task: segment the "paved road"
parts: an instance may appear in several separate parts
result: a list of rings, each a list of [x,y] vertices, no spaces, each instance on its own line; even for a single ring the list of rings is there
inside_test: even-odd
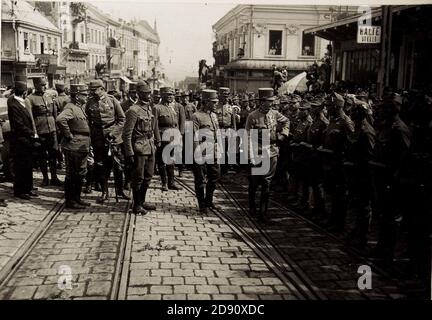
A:
[[[343,246],[341,242],[276,202],[272,202],[270,209],[273,223],[262,226],[248,216],[242,207],[246,207],[245,177],[241,175],[227,176],[222,184],[227,188],[217,189],[215,202],[221,209],[200,215],[192,189],[192,176],[189,172],[178,181],[186,188],[179,191],[161,192],[158,176],[154,178],[148,196],[158,209],[145,216],[136,216],[128,213],[130,202],[112,200],[106,205],[95,204],[96,191],[89,197],[93,205],[88,210],[76,211],[64,209],[61,191],[54,188],[41,189],[42,198],[31,201],[17,201],[11,197],[10,184],[1,184],[2,195],[10,199],[8,208],[0,209],[0,299],[216,299],[390,299],[406,298],[406,294],[396,281],[373,267],[373,289],[364,291],[357,288],[358,266],[369,262]],[[60,286],[71,285],[69,289],[59,289],[59,278]],[[72,275],[62,274],[66,270]]]

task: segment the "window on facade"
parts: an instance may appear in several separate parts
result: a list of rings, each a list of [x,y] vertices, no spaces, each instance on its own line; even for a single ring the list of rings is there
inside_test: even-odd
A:
[[[53,48],[57,53],[58,49],[58,39],[57,38],[53,38],[54,48]]]
[[[24,41],[24,50],[28,50],[29,48],[29,46],[28,33],[26,32],[23,33]]]
[[[50,50],[52,49],[51,42],[51,37],[47,36],[47,49]]]
[[[31,53],[36,53],[37,47],[37,45],[36,34],[32,34],[31,36],[30,49]]]
[[[303,31],[302,38],[302,55],[305,56],[314,56],[315,54],[315,36],[314,36],[310,34],[305,34]]]
[[[81,36],[81,42],[84,43],[85,41],[85,39],[84,34],[85,36],[84,31],[84,26],[81,26],[80,30]]]
[[[281,55],[282,53],[282,31],[278,30],[270,30],[269,33],[269,43],[268,54],[271,55]]]
[[[41,35],[40,38],[40,53],[43,54],[44,54],[45,47],[45,43],[44,39],[45,37]]]

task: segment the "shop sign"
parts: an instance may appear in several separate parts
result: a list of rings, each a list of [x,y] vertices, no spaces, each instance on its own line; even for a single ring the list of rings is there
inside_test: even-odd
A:
[[[358,28],[357,39],[357,43],[368,44],[373,44],[380,43],[381,41],[381,26],[373,26],[359,25]]]

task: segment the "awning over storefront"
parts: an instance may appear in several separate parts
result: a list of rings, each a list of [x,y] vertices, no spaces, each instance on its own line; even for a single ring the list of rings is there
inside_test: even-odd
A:
[[[288,70],[297,70],[302,71],[307,69],[315,60],[279,60],[257,59],[241,59],[239,60],[233,61],[229,63],[225,66],[225,70],[271,70],[273,65],[277,67],[287,67]]]

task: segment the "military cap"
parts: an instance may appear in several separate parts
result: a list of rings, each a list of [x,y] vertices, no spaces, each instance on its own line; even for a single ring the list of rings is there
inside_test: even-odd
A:
[[[219,90],[219,95],[225,96],[229,96],[230,92],[230,89],[226,87],[220,87]]]
[[[87,85],[83,84],[71,84],[70,87],[70,92],[71,94],[82,93],[86,93],[88,92],[88,88]]]
[[[324,101],[325,100],[321,98],[317,98],[311,101],[310,102],[311,108],[323,108],[325,106]]]
[[[175,96],[177,97],[181,97],[181,93],[183,93],[181,91],[183,90],[175,89]]]
[[[65,84],[63,83],[56,83],[55,86],[56,89],[59,90],[64,90],[65,88]]]
[[[368,93],[365,91],[361,91],[359,92],[355,95],[357,99],[358,98],[368,98]]]
[[[150,85],[146,82],[142,80],[139,80],[136,84],[136,91],[139,92],[149,92],[150,94],[151,90]]]
[[[136,82],[132,82],[130,83],[129,84],[129,92],[136,92],[137,90],[137,84]]]
[[[249,99],[248,95],[244,95],[241,100],[243,102],[248,102],[249,100]]]
[[[97,80],[91,80],[89,85],[89,89],[91,90],[95,90],[99,88],[100,87],[104,87],[103,81],[99,79],[95,79]]]
[[[365,111],[368,111],[369,109],[368,104],[365,102],[358,99],[354,99],[354,102],[355,108],[360,108]]]
[[[33,78],[33,82],[34,86],[38,86],[38,85],[42,86],[47,84],[46,81],[47,80],[43,77],[36,77],[38,78]]]
[[[301,102],[302,98],[298,95],[296,94],[292,94],[292,95],[291,97],[294,103],[297,102]]]
[[[201,93],[201,100],[204,101],[212,101],[217,102],[218,100],[217,91],[209,89],[203,89]]]
[[[22,92],[27,90],[27,82],[21,81],[16,81],[14,87],[16,91],[18,91]]]
[[[160,96],[160,92],[159,89],[154,89],[153,91],[153,95],[156,96]]]
[[[290,102],[287,96],[286,95],[282,95],[280,98],[280,104],[286,104]]]
[[[275,100],[274,92],[273,88],[259,88],[258,91],[258,95],[260,100]]]
[[[169,87],[161,87],[160,90],[160,94],[174,95],[174,92],[173,88]]]
[[[180,96],[184,97],[188,97],[192,94],[187,91],[185,91],[181,90],[180,95]]]
[[[345,102],[344,98],[339,94],[335,92],[333,94],[333,101],[335,105],[335,106],[342,107],[344,106]]]
[[[301,102],[299,108],[299,109],[303,110],[307,110],[311,108],[311,103],[309,101],[305,100]]]

